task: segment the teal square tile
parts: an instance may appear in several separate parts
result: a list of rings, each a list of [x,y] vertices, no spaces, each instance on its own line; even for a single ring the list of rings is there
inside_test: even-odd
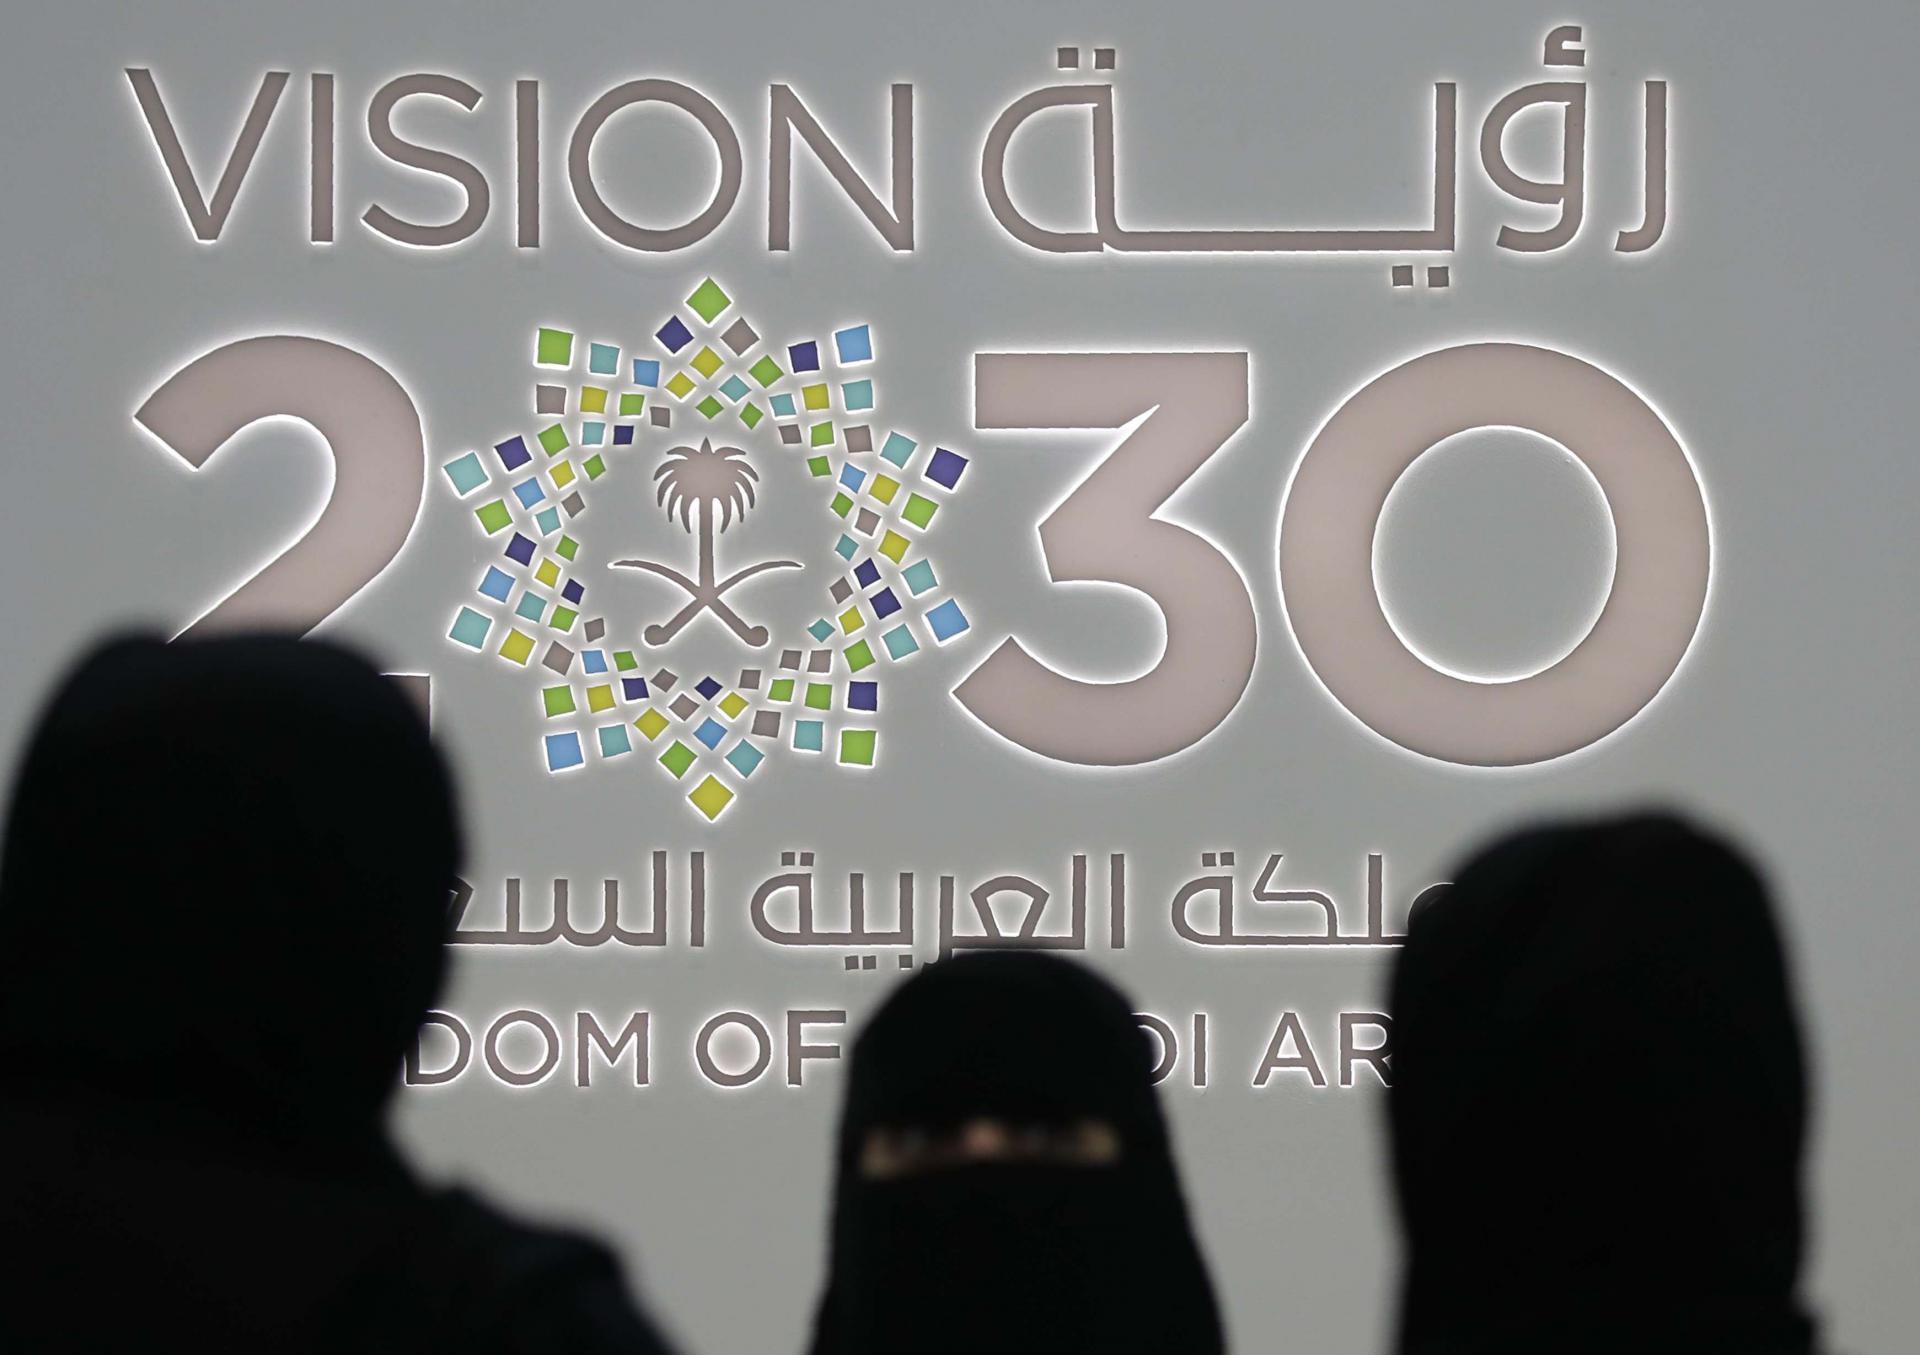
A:
[[[897,432],[890,432],[880,452],[881,457],[897,467],[904,468],[911,459],[917,447],[917,442]]]
[[[907,625],[903,623],[886,632],[882,637],[886,650],[891,658],[898,660],[917,652],[919,645]]]
[[[930,559],[921,559],[908,566],[903,572],[902,577],[912,594],[917,596],[933,588],[938,584]]]
[[[491,627],[491,621],[484,615],[470,608],[462,606],[449,633],[450,639],[474,649],[480,649],[484,644]]]
[[[458,495],[463,497],[487,482],[487,473],[476,453],[470,452],[447,463],[443,468]]]

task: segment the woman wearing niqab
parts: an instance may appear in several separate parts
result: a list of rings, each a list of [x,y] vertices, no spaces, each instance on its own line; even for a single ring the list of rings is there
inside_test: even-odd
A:
[[[945,1352],[1099,1352],[1103,1355],[1211,1355],[1224,1347],[1211,1284],[1189,1224],[1151,1075],[1148,1043],[1123,996],[1087,969],[1044,954],[1007,950],[965,955],[936,963],[898,987],[870,1022],[853,1049],[839,1139],[829,1278],[817,1319],[811,1355],[941,1355]]]

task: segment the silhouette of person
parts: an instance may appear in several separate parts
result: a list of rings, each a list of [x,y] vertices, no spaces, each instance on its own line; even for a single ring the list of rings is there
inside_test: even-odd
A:
[[[1584,1352],[1731,1352],[1758,1355],[1812,1350],[1814,1328],[1795,1297],[1802,1238],[1801,1161],[1807,1108],[1802,1046],[1772,906],[1757,873],[1735,849],[1673,817],[1650,815],[1524,831],[1492,845],[1458,872],[1454,888],[1415,915],[1392,982],[1393,1042],[1390,1130],[1406,1260],[1398,1349],[1406,1355]]]
[[[1222,1351],[1222,1332],[1208,1275],[1191,1231],[1150,1074],[1148,1045],[1121,994],[1083,967],[1038,953],[996,950],[940,961],[899,986],[868,1024],[853,1050],[839,1138],[828,1282],[817,1317],[811,1355],[925,1355],[1031,1351],[1174,1355]]]
[[[592,1241],[516,1224],[465,1193],[426,1188],[399,1158],[383,1124],[404,1051],[443,982],[449,891],[461,845],[451,784],[421,717],[394,685],[343,649],[265,636],[170,644],[126,639],[99,647],[71,673],[47,707],[18,772],[0,867],[0,1210],[0,1349],[327,1351],[660,1351],[661,1343],[630,1302],[614,1258]]]

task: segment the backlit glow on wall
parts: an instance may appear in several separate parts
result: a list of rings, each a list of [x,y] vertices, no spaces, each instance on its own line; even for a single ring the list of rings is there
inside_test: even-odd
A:
[[[1759,2],[1550,13],[1520,5],[899,5],[489,8],[425,5],[104,7],[79,1],[20,16],[11,153],[24,203],[5,257],[21,327],[7,367],[23,462],[9,488],[13,734],[67,653],[115,625],[189,636],[267,625],[357,644],[422,698],[463,789],[468,851],[449,900],[456,976],[398,1076],[397,1124],[423,1163],[608,1231],[700,1350],[790,1347],[811,1302],[828,1146],[853,1040],[898,981],[969,951],[1021,945],[1084,959],[1134,1002],[1238,1345],[1381,1349],[1392,1251],[1374,1118],[1394,1067],[1385,982],[1415,909],[1439,899],[1467,847],[1516,821],[1670,798],[1747,840],[1779,875],[1814,993],[1841,1024],[1823,1172],[1846,1183],[1900,1109],[1860,1049],[1882,1030],[1901,886],[1880,850],[1916,789],[1897,749],[1912,717],[1904,601],[1908,307],[1910,183],[1856,165],[1900,163],[1896,21]],[[1891,1237],[1912,1198],[1875,1186],[1847,1203]],[[737,1257],[755,1247],[791,1262],[741,1305]],[[1884,1263],[1826,1219],[1848,1276]]]

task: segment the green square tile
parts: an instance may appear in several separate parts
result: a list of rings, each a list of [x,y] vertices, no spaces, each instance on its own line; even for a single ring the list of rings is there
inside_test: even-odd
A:
[[[840,731],[839,762],[844,765],[870,767],[874,765],[877,741],[877,731],[871,730],[848,729]]]
[[[583,463],[582,468],[590,480],[595,480],[605,473],[606,468],[603,458],[597,454],[590,457]]]
[[[567,434],[561,425],[555,424],[541,431],[538,435],[538,440],[549,456],[557,455],[570,445]]]
[[[831,422],[825,422],[811,426],[809,436],[810,446],[814,447],[831,446],[834,441],[834,428]]]
[[[782,703],[789,702],[792,698],[795,685],[795,680],[791,678],[777,678],[772,681],[769,688],[769,700]]]
[[[574,335],[567,331],[542,327],[537,330],[537,343],[536,362],[542,365],[565,366],[570,365]]]
[[[502,500],[495,500],[476,509],[476,516],[486,533],[491,535],[508,526],[511,522],[511,512]]]
[[[710,394],[696,405],[696,409],[708,419],[716,417],[725,407],[722,402]]]
[[[831,476],[831,465],[830,458],[824,455],[818,455],[809,459],[807,465],[812,475],[817,478]]]
[[[696,754],[680,741],[676,739],[662,754],[659,761],[674,777],[679,778],[684,776],[697,760]]]
[[[576,707],[571,688],[563,685],[542,688],[542,696],[545,713],[548,718],[552,718],[573,713]]]
[[[577,612],[570,608],[562,606],[556,606],[547,623],[554,628],[564,632],[568,631],[577,617]]]
[[[622,672],[630,672],[638,669],[637,657],[630,651],[621,650],[615,652],[613,656],[616,668]]]
[[[640,392],[626,392],[619,397],[618,412],[621,416],[626,417],[636,416],[643,412],[645,403],[645,394]]]
[[[837,493],[830,505],[833,512],[842,517],[846,516],[853,506],[853,501],[845,492]]]
[[[805,704],[809,709],[830,710],[832,706],[833,689],[830,683],[807,683],[805,695]]]
[[[556,553],[566,560],[573,561],[576,557],[579,543],[569,536],[563,535],[555,547]]]
[[[739,415],[742,422],[750,429],[755,427],[764,417],[763,411],[749,400],[741,409]]]
[[[709,324],[731,304],[731,299],[710,276],[687,298],[687,304]]]
[[[770,355],[764,355],[749,368],[749,372],[760,384],[763,388],[771,385],[785,375],[778,362]]]
[[[875,657],[867,640],[863,639],[842,651],[851,672],[858,672],[874,663]]]
[[[905,520],[922,529],[927,528],[933,518],[938,506],[936,502],[919,494],[910,494],[902,515]]]

